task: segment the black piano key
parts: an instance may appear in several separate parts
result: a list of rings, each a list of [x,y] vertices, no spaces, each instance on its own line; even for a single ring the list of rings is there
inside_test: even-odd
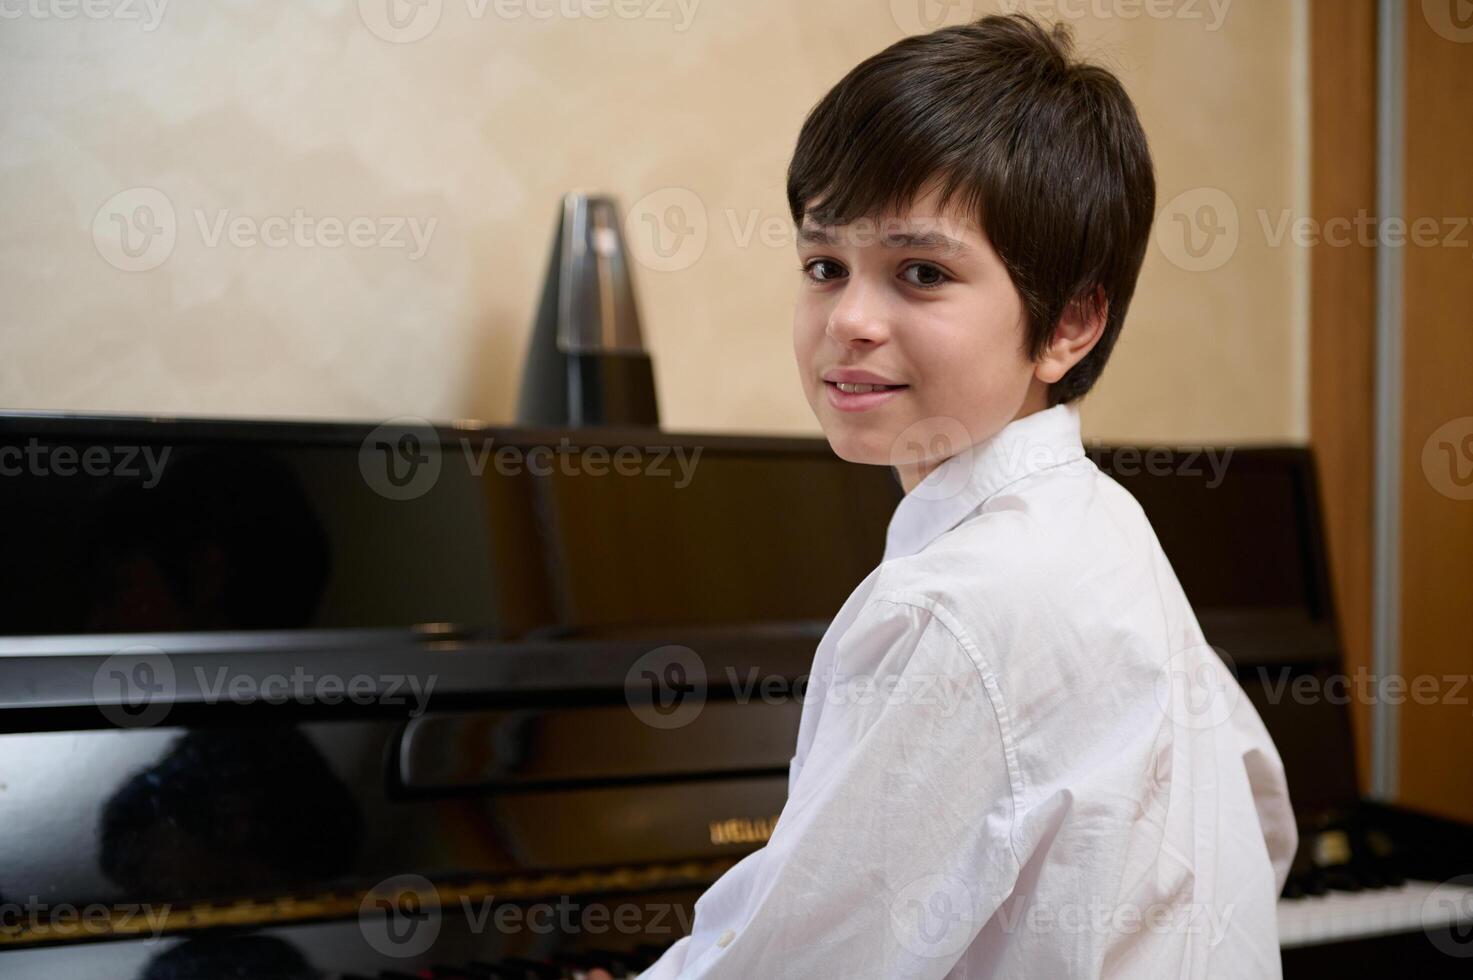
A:
[[[593,969],[602,969],[618,980],[640,972],[627,955],[605,950],[591,950],[565,957],[565,962],[585,974]]]
[[[593,964],[607,971],[616,978],[620,978],[640,972],[643,967],[639,962],[637,958],[627,953],[603,950],[595,950],[590,953]]]
[[[525,980],[525,972],[503,963],[494,963],[483,961],[472,961],[468,966],[478,980]]]
[[[590,952],[564,954],[559,957],[559,962],[566,967],[585,972],[596,967],[607,969],[604,965],[604,960]]]
[[[503,976],[511,980],[562,980],[562,971],[556,965],[545,961],[514,957],[509,957],[496,962],[495,967],[503,972],[496,974],[498,980]]]
[[[1380,889],[1386,886],[1385,878],[1378,866],[1368,862],[1361,862],[1350,866],[1350,871],[1364,889]]]
[[[1328,888],[1336,891],[1357,892],[1364,890],[1362,884],[1356,875],[1346,866],[1334,866],[1323,870],[1323,880]]]

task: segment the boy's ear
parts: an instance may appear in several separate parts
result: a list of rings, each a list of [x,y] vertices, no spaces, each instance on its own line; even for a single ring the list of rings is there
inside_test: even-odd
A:
[[[1108,314],[1108,302],[1101,287],[1097,285],[1092,293],[1069,302],[1054,329],[1049,346],[1035,363],[1035,377],[1048,384],[1056,383],[1096,345],[1102,335]]]

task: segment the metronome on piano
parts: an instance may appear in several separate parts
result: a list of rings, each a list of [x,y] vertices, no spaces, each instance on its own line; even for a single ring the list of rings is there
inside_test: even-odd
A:
[[[517,417],[518,425],[574,427],[620,425],[659,427],[652,362],[644,349],[627,252],[614,199],[573,190],[563,197],[541,298],[524,367]]]

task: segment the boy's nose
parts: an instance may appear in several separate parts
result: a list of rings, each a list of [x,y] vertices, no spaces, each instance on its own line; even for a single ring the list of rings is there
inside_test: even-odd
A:
[[[882,344],[888,338],[888,327],[883,302],[874,292],[852,282],[846,286],[844,293],[831,313],[826,332],[833,340],[846,346]]]

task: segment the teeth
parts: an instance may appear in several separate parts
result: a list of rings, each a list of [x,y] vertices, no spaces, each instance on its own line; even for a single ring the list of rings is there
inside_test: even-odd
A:
[[[841,383],[836,383],[836,387],[841,391],[847,393],[865,393],[882,390],[887,390],[901,386],[895,385],[867,384],[861,383]]]

